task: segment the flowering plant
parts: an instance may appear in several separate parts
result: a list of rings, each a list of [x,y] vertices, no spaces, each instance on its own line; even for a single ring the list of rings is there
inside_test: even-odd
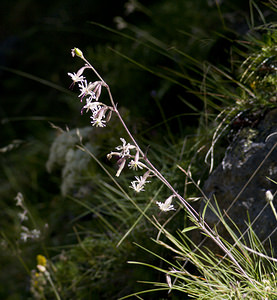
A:
[[[218,236],[217,232],[210,227],[204,219],[204,212],[202,216],[191,206],[189,202],[180,195],[169,182],[150,161],[145,153],[141,149],[122,118],[113,99],[112,94],[108,85],[102,78],[91,64],[87,60],[80,49],[74,48],[71,52],[73,56],[81,58],[86,64],[75,73],[67,73],[73,79],[72,87],[77,81],[80,91],[79,96],[81,100],[86,99],[86,104],[82,107],[81,114],[84,110],[91,112],[92,126],[99,127],[105,127],[111,118],[112,113],[116,114],[128,135],[132,143],[126,142],[125,138],[121,138],[122,145],[117,146],[114,151],[110,152],[106,158],[118,157],[118,169],[115,177],[119,177],[126,165],[135,171],[145,169],[144,175],[140,176],[135,176],[135,180],[131,182],[130,188],[138,193],[145,191],[145,184],[149,182],[148,177],[155,177],[161,181],[172,193],[164,202],[156,201],[157,205],[162,212],[175,211],[174,205],[172,204],[173,198],[177,199],[181,207],[185,209],[190,219],[196,226],[192,228],[197,228],[207,237],[212,239],[221,249],[233,264],[240,274],[250,282],[253,283],[253,281],[248,275],[234,255],[228,248],[222,238]],[[87,69],[91,69],[100,80],[88,83],[82,73]],[[106,88],[110,99],[111,107],[99,101],[102,87]],[[178,168],[185,173],[188,178],[193,182],[190,172],[187,172],[180,167]],[[157,221],[155,226],[161,230],[167,235],[165,231]],[[208,204],[209,201],[204,194],[202,194]]]
[[[95,127],[105,127],[111,118],[113,112],[117,115],[130,137],[134,144],[127,143],[124,138],[120,138],[122,145],[115,147],[116,151],[112,151],[106,156],[109,160],[113,157],[117,158],[118,169],[115,177],[119,177],[126,164],[131,169],[136,170],[134,171],[145,169],[145,173],[141,176],[135,176],[135,180],[131,182],[130,188],[131,188],[138,193],[144,191],[145,184],[150,182],[148,178],[152,176],[160,177],[159,173],[153,167],[146,157],[146,156],[141,150],[125,124],[113,100],[109,87],[91,64],[86,59],[80,49],[74,47],[71,51],[73,57],[76,56],[85,61],[85,65],[76,72],[68,73],[72,80],[71,88],[77,83],[80,91],[79,97],[81,98],[81,102],[85,99],[86,103],[81,110],[81,114],[85,111],[91,113],[91,125]],[[99,101],[101,94],[102,87],[105,87],[108,91],[111,103],[111,107]],[[164,204],[157,202],[157,204],[162,211],[166,212],[174,209],[171,203],[173,196],[170,196]],[[94,71],[99,80],[92,82],[87,82],[86,77],[82,74],[86,69],[90,69]],[[131,153],[135,150],[135,154]],[[169,200],[170,198],[170,204],[168,204]]]

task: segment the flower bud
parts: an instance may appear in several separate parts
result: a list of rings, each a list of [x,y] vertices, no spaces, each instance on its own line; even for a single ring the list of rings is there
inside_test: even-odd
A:
[[[83,55],[82,51],[78,48],[73,48],[75,49],[71,49],[71,53],[73,58],[75,55],[81,58],[84,58]]]
[[[112,111],[111,109],[108,113],[106,120],[106,122],[109,122],[112,116]]]
[[[118,163],[119,167],[119,168],[116,174],[116,177],[119,177],[125,165],[126,161],[126,159],[124,158],[120,158],[117,163]]]
[[[172,288],[172,284],[170,275],[168,274],[166,274],[166,280],[169,287],[170,288]]]
[[[267,190],[265,194],[266,196],[266,201],[269,202],[273,201],[274,196],[272,194],[270,190]]]

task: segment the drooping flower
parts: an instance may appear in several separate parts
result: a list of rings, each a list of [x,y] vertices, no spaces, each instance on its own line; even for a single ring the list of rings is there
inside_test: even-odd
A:
[[[142,169],[146,167],[145,164],[141,163],[139,160],[139,150],[137,150],[134,160],[131,160],[128,165],[129,168],[137,171],[138,169]]]
[[[73,82],[72,83],[70,86],[71,89],[75,84],[77,82],[81,82],[85,80],[85,77],[79,74],[78,75],[78,71],[77,73],[72,72],[74,73],[68,73],[68,74],[71,78]]]
[[[129,158],[130,156],[130,150],[137,148],[135,146],[130,144],[131,143],[126,143],[125,139],[124,138],[120,138],[121,142],[122,140],[122,144],[114,148],[119,151],[121,152],[119,152],[113,151],[108,154],[107,153],[107,158],[110,159],[114,156],[123,157]]]
[[[102,118],[94,118],[93,116],[89,117],[93,120],[91,122],[92,126],[99,127],[105,127],[106,125],[106,123],[105,125],[106,121],[101,119]]]
[[[115,149],[121,151],[120,154],[121,157],[125,157],[130,155],[130,151],[131,149],[135,149],[136,148],[135,146],[130,144],[131,143],[126,143],[125,139],[124,138],[120,138],[121,142],[122,140],[122,145],[117,146]]]
[[[20,239],[24,241],[25,242],[26,242],[29,236],[26,232],[21,232],[20,235]]]
[[[137,193],[145,190],[144,189],[145,184],[151,182],[146,180],[149,176],[150,175],[150,171],[147,171],[144,175],[139,177],[137,176],[135,176],[135,178],[136,180],[131,182],[131,184],[130,188],[134,189]]]
[[[132,181],[131,184],[130,188],[134,189],[134,191],[138,193],[142,191],[144,191],[144,185],[146,182],[144,183],[142,183],[140,179],[142,178],[134,177],[138,180],[134,181]],[[146,181],[148,182],[150,181]]]
[[[18,192],[17,196],[15,198],[16,202],[16,206],[22,206],[20,207],[24,208],[23,201],[24,199],[22,193]]]
[[[93,83],[94,86],[92,90],[94,92],[96,101],[98,100],[101,94],[102,87],[103,83],[102,81],[97,81]]]
[[[78,85],[80,89],[80,93],[81,92],[79,96],[77,97],[81,97],[81,102],[84,96],[88,96],[92,99],[96,99],[95,93],[92,90],[92,82],[88,83],[86,82],[88,81],[84,80],[82,81],[81,81],[79,85]]]
[[[18,213],[18,216],[21,222],[26,221],[24,220],[28,220],[27,211],[28,210],[24,210],[22,213]]]
[[[103,103],[97,102],[95,102],[91,101],[88,97],[86,100],[86,104],[82,107],[81,112],[82,115],[83,113],[83,112],[85,109],[87,113],[90,109],[92,113],[97,107],[98,106],[102,104]]]
[[[106,125],[106,121],[104,120],[105,116],[105,113],[107,109],[107,107],[99,105],[96,105],[92,110],[92,116],[90,117],[92,120],[91,122],[92,126],[99,127],[105,127]]]
[[[115,149],[119,151],[113,151],[106,155],[109,160],[114,156],[120,157],[119,158],[118,162],[119,168],[116,175],[118,177],[123,169],[126,163],[126,160],[130,158],[131,157],[130,150],[135,149],[137,148],[129,143],[128,144],[124,138],[120,138],[122,145],[117,146]]]
[[[41,233],[40,230],[34,229],[30,231],[30,238],[33,239],[38,239],[39,238]]]
[[[20,236],[20,238],[25,242],[26,242],[28,238],[33,239],[38,239],[40,236],[40,232],[41,234],[40,230],[35,229],[31,230],[25,226],[21,226],[22,233],[21,231]]]
[[[142,169],[147,166],[144,165],[144,164],[139,161],[136,162],[135,160],[131,160],[128,165],[129,168],[137,171],[138,169]]]
[[[164,203],[156,201],[156,203],[159,207],[161,211],[166,212],[171,210],[175,210],[174,206],[172,205],[171,205],[173,197],[175,197],[175,195],[170,195],[172,196],[168,197]]]

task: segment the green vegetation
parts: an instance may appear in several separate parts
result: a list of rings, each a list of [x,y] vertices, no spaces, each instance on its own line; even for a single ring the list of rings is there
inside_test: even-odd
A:
[[[277,85],[277,34],[275,22],[276,4],[273,0],[266,4],[251,0],[245,4],[240,1],[173,1],[121,1],[116,5],[109,1],[92,5],[89,1],[76,2],[71,1],[42,4],[32,1],[23,1],[13,9],[13,18],[3,20],[10,29],[3,33],[1,73],[4,90],[1,105],[1,168],[0,189],[2,218],[0,218],[1,250],[0,299],[124,299],[128,297],[142,299],[271,299],[277,298],[275,247],[269,254],[259,239],[259,233],[253,231],[250,219],[246,234],[231,220],[227,222],[219,202],[214,208],[202,190],[203,184],[218,163],[222,160],[230,138],[237,131],[263,117],[266,112],[276,107]],[[78,113],[85,104],[87,94],[83,94],[83,104],[78,97],[78,81],[72,90],[68,89],[71,83],[68,72],[77,72],[87,61],[94,67],[85,69],[83,75],[93,82],[98,80],[94,88],[102,89],[98,106],[86,107],[95,117]],[[208,208],[213,211],[232,239],[217,235],[216,228],[210,228],[205,222],[205,213]],[[214,241],[220,249],[215,253],[197,243],[193,237],[196,231]],[[136,165],[139,172],[126,168],[132,159],[136,164],[136,155],[144,171]],[[84,56],[72,58],[69,51],[76,46],[81,49]],[[205,203],[203,211],[197,212],[200,202]],[[11,4],[4,0],[5,9],[11,9]],[[26,29],[21,31],[16,18]],[[124,142],[134,145],[126,150]],[[151,182],[139,186],[143,179]],[[98,121],[102,112],[106,117]],[[141,187],[146,191],[135,193]],[[108,121],[108,111],[113,113]],[[127,154],[118,156],[125,149]],[[91,121],[99,127],[90,126]]]

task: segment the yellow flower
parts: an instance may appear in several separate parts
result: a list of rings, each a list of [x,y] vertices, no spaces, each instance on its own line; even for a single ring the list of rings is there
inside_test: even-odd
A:
[[[45,267],[46,267],[47,261],[46,257],[42,255],[38,254],[36,258],[37,258],[37,265],[39,265]]]
[[[254,89],[256,88],[256,82],[254,81],[250,83],[251,88]]]

